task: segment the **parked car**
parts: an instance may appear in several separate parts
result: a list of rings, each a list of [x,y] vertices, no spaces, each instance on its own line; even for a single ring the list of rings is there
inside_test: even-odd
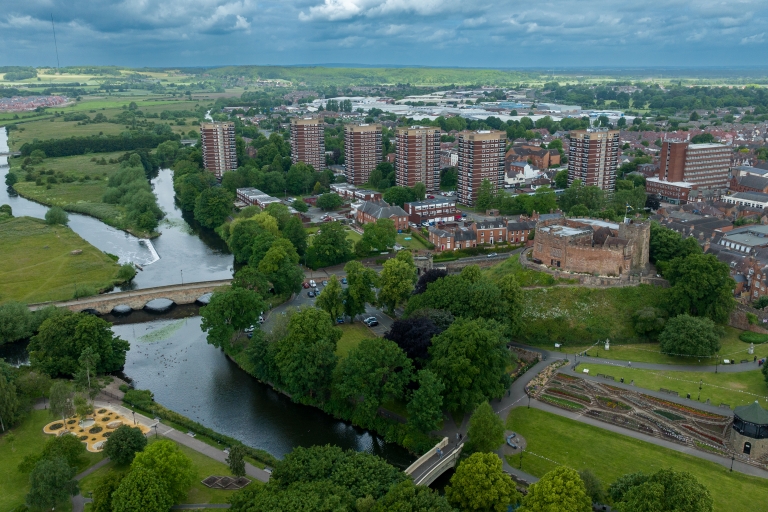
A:
[[[314,280],[310,280],[309,283],[309,287],[314,288],[317,286],[315,281]]]
[[[328,285],[328,281],[327,280],[323,280],[322,282],[323,286],[327,286]]]
[[[340,316],[339,318],[338,316],[336,320],[337,324],[343,324],[345,323],[344,318]]]
[[[304,289],[308,289],[310,286],[311,285],[307,282],[304,282],[302,286],[303,286]]]
[[[369,327],[373,327],[379,325],[379,324],[378,320],[374,317],[372,317],[365,320],[364,321],[365,324]]]
[[[260,315],[258,320],[259,324],[263,324],[265,320],[263,316]]]
[[[466,218],[467,216],[467,214],[466,213],[462,213],[461,216],[462,218]]]
[[[347,279],[348,278],[344,277],[341,279],[341,283],[343,284],[347,284]]]
[[[435,196],[433,195],[428,195],[428,199],[435,199]]]
[[[487,258],[492,258],[497,256],[498,254],[494,252],[493,253],[489,253],[487,256]]]
[[[254,325],[251,325],[243,330],[245,331],[243,332],[248,333],[252,333],[255,329]]]
[[[307,296],[310,298],[314,298],[315,296],[315,292],[311,290],[307,292]]]

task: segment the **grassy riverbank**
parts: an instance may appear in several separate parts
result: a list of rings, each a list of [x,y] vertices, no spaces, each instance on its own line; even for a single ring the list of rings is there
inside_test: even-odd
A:
[[[66,226],[48,226],[44,221],[27,217],[17,217],[0,223],[0,303],[12,300],[31,303],[72,299],[76,287],[91,289],[94,293],[112,287],[117,280],[119,265],[111,258],[91,245]],[[75,255],[71,251],[83,251]]]
[[[507,419],[507,428],[521,434],[525,438],[527,445],[521,469],[538,477],[562,464],[578,470],[589,468],[600,478],[606,487],[620,476],[639,471],[649,473],[668,468],[691,473],[708,488],[714,500],[715,511],[748,510],[759,510],[758,504],[768,501],[768,486],[765,479],[728,471],[726,467],[689,455],[539,410],[520,407],[511,411]],[[508,462],[515,467],[519,467],[520,455],[507,457]],[[554,463],[540,457],[551,459]]]

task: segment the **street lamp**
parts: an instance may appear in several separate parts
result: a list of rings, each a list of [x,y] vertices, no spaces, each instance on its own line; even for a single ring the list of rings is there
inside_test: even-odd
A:
[[[700,401],[700,394],[702,387],[702,380],[700,379],[699,391],[697,399],[697,401]]]
[[[135,424],[136,426],[135,412],[136,411],[132,411],[133,413],[134,426]]]
[[[528,394],[528,409],[530,409],[530,406],[531,396],[532,395]]]
[[[521,451],[520,455],[519,468],[520,470],[522,467],[522,462],[524,450],[524,447],[521,446]]]
[[[735,458],[735,454],[732,454],[732,463],[730,468],[730,472],[734,471],[733,470],[733,467]]]

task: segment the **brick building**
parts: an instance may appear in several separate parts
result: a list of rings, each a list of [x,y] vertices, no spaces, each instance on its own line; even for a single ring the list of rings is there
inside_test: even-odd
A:
[[[347,182],[356,185],[367,183],[371,173],[382,160],[382,132],[381,125],[375,124],[362,124],[358,125],[345,125],[345,173]]]
[[[301,119],[292,117],[291,122],[290,140],[291,146],[291,159],[293,163],[303,162],[313,166],[315,170],[319,171],[325,169],[324,123],[322,119],[305,118]]]
[[[660,181],[675,182],[685,182],[696,185],[698,189],[723,188],[728,186],[732,148],[721,144],[692,144],[686,141],[676,141],[670,140],[663,142],[660,154],[659,177]]]
[[[282,202],[281,200],[254,188],[238,188],[236,191],[236,196],[238,200],[249,206],[253,205],[258,206],[262,209],[265,209],[269,204]]]
[[[745,175],[733,176],[730,182],[729,189],[734,192],[751,192],[768,193],[768,178],[760,176],[757,176],[750,174]]]
[[[650,223],[640,223],[620,224],[592,219],[557,219],[537,222],[534,244],[533,258],[548,266],[575,272],[614,276],[619,276],[626,273],[647,270],[649,262]]]
[[[374,202],[372,201],[366,201],[357,209],[356,216],[356,221],[361,224],[373,223],[380,219],[389,219],[393,221],[395,225],[395,229],[399,231],[408,229],[408,214],[401,208],[395,205],[391,206],[387,203],[383,201]]]
[[[429,241],[435,246],[435,250],[439,252],[446,251],[451,251],[473,247],[477,246],[476,232],[469,227],[463,226],[452,230],[441,229],[434,227],[429,227]]]
[[[568,182],[569,186],[577,179],[587,186],[597,186],[603,190],[613,191],[615,187],[615,176],[618,165],[619,139],[619,130],[610,130],[606,128],[591,128],[584,130],[575,130],[570,132],[570,137],[568,161]]]
[[[503,242],[507,240],[507,227],[506,222],[501,219],[494,219],[496,220],[473,223],[472,228],[476,233],[476,240],[477,244],[492,244]]]
[[[424,222],[450,222],[455,220],[456,214],[456,199],[439,197],[434,199],[427,199],[420,201],[405,203],[404,208],[409,217],[409,221],[418,225]]]
[[[509,171],[509,165],[513,162],[526,162],[530,161],[531,164],[541,169],[545,169],[555,166],[559,166],[561,161],[559,152],[555,149],[547,149],[531,145],[515,145],[505,154],[505,164],[507,167],[507,171]]]
[[[215,177],[220,180],[225,172],[232,171],[237,169],[237,159],[235,137],[235,127],[233,122],[205,122],[200,124],[201,136],[201,140],[204,168],[209,171],[214,173]]]
[[[458,133],[458,173],[457,194],[459,203],[471,206],[475,203],[482,181],[487,179],[491,184],[494,190],[504,189],[504,159],[506,139],[506,132],[491,130],[479,130],[477,131],[466,131]]]
[[[379,201],[383,198],[380,192],[364,189],[360,189],[348,183],[330,184],[330,190],[345,199],[351,200],[370,201]]]
[[[423,183],[428,191],[439,191],[441,162],[440,158],[440,128],[414,126],[409,127],[398,128],[396,132],[396,145],[395,160],[396,182],[398,186],[412,187],[417,183]]]
[[[686,182],[674,182],[662,180],[657,177],[646,178],[646,193],[659,196],[661,200],[673,204],[684,204],[692,198],[691,193],[697,186]]]
[[[536,222],[532,220],[524,220],[522,219],[518,221],[509,221],[507,224],[507,241],[511,244],[527,243],[528,238],[531,232],[535,230]]]

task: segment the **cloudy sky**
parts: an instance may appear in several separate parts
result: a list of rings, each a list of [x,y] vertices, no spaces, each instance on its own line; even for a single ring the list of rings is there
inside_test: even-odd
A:
[[[635,66],[768,66],[768,0],[543,0],[232,0],[0,0],[0,65],[56,65],[50,17],[55,19],[61,65],[200,66],[235,64],[300,64],[353,63],[371,65],[420,65],[476,67]]]

